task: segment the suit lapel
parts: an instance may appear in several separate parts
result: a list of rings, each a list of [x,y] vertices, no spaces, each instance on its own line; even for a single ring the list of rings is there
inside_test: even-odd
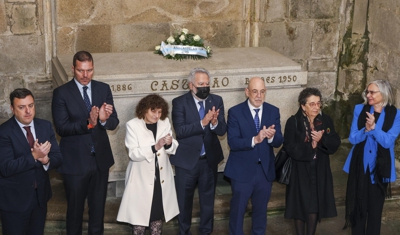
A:
[[[99,94],[95,92],[98,90],[97,87],[98,84],[94,81],[92,79],[91,84],[92,106],[96,105],[97,107],[98,105],[99,109],[102,104],[100,99],[99,98],[101,97],[97,95]]]
[[[210,110],[211,110],[214,105],[215,107],[214,101],[211,95],[209,95],[205,101],[205,113],[209,112],[207,111]]]
[[[35,130],[36,138],[36,140],[37,138],[39,143],[43,143],[47,140],[44,135],[44,127],[34,119],[33,121],[34,121]]]
[[[248,125],[251,126],[254,132],[257,133],[256,127],[254,121],[254,120],[249,107],[247,102],[248,102],[247,100],[243,103],[242,112],[244,116],[246,121],[247,120],[248,121]]]
[[[29,148],[30,150],[29,142],[28,142],[26,137],[20,127],[15,119],[14,115],[12,118],[12,124],[11,128],[13,129],[13,133],[18,140],[20,141],[22,147],[23,145],[24,147],[25,148]]]
[[[87,111],[87,109],[81,94],[78,87],[77,86],[73,78],[68,84],[69,86],[69,90],[71,94],[72,95],[70,96],[75,98],[77,102],[76,102],[82,110],[82,113],[86,113]],[[92,97],[93,95],[93,85],[92,87]],[[93,98],[92,99],[93,101]],[[93,105],[93,102],[92,103]]]
[[[198,113],[199,113],[197,107],[197,106],[193,97],[190,91],[189,90],[189,94],[188,92],[186,97],[187,105],[187,106],[189,110],[189,113],[191,113],[195,115],[196,119],[200,120],[200,117]]]
[[[261,122],[260,127],[262,130],[263,126],[266,126],[266,128],[270,127],[266,124],[268,123],[272,123],[268,121],[271,117],[272,116],[267,114],[269,114],[269,110],[267,105],[265,104],[267,103],[263,103],[263,110]]]
[[[160,120],[162,119],[158,120],[157,125],[156,142],[161,138],[165,136],[165,135],[169,133],[166,133],[164,132],[166,128],[166,125],[165,120]]]

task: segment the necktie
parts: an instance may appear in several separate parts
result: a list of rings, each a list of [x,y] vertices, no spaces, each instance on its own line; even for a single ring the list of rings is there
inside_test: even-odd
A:
[[[83,92],[84,100],[86,107],[88,111],[89,114],[91,110],[91,103],[89,98],[87,92],[88,87],[87,86],[83,86]],[[94,145],[92,143],[91,150],[91,154],[94,154],[95,153],[94,149]]]
[[[25,126],[23,127],[26,131],[27,132],[26,137],[31,148],[33,148],[34,144],[34,139],[30,129],[30,126]]]
[[[33,148],[34,144],[34,140],[33,136],[31,132],[30,126],[24,126],[23,128],[25,129],[27,133],[26,136],[30,146],[30,148]],[[34,178],[33,187],[36,188],[37,188],[37,183],[35,179]]]
[[[198,103],[200,106],[199,112],[200,120],[202,120],[204,118],[205,114],[204,106],[203,105],[203,101],[199,101]],[[203,143],[200,155],[201,156],[205,154],[205,150],[204,143]]]
[[[89,98],[87,92],[88,87],[87,86],[83,86],[83,91],[84,101],[87,109],[90,114],[91,108],[91,103]]]
[[[259,117],[258,113],[260,109],[254,109],[254,110],[256,113],[254,117],[254,122],[256,127],[257,133],[260,131],[260,124]]]

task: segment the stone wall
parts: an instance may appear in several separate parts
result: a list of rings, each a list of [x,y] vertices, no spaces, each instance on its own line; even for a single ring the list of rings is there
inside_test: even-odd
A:
[[[56,39],[57,55],[70,54],[83,49],[93,52],[128,52],[153,50],[155,46],[181,28],[188,28],[190,32],[200,35],[205,38],[207,44],[213,47],[251,47],[266,46],[302,64],[303,69],[308,71],[308,85],[320,88],[323,93],[324,100],[331,102],[337,99],[336,95],[341,44],[351,20],[354,0],[272,0],[210,1],[202,0],[198,1],[164,0],[147,1],[135,0],[117,0],[112,2],[104,0],[82,2],[77,0],[68,1],[56,0],[57,15]],[[343,136],[348,128],[344,127]]]
[[[8,93],[15,88],[23,86],[33,90],[39,103],[44,103],[38,106],[38,116],[51,120],[50,101],[52,91],[50,62],[52,57],[59,55],[72,54],[77,51],[84,49],[94,53],[103,52],[120,52],[151,51],[158,44],[179,29],[184,27],[206,39],[206,43],[214,48],[267,46],[301,64],[303,69],[308,71],[308,86],[320,87],[327,105],[326,110],[335,119],[342,138],[347,136],[353,105],[360,101],[360,93],[368,80],[379,78],[388,79],[395,88],[397,104],[400,99],[397,91],[399,87],[397,62],[400,51],[397,38],[400,33],[396,26],[399,22],[399,3],[395,0],[260,0],[223,1],[193,0],[156,0],[152,1],[130,0],[89,0],[85,1],[71,0],[0,0],[0,120],[10,117]]]
[[[0,0],[0,119],[3,120],[13,116],[9,107],[9,93],[16,88],[25,87],[33,91],[37,102],[37,116],[47,119],[51,119],[50,104],[52,91],[51,76],[49,73],[49,59],[46,63],[46,38],[44,26],[44,16],[43,3],[48,2],[44,0]]]
[[[369,11],[368,30],[369,34],[368,35],[370,41],[369,46],[369,52],[367,56],[368,63],[367,64],[367,71],[366,75],[367,81],[378,79],[388,79],[394,89],[396,98],[396,106],[400,106],[400,57],[400,42],[399,38],[400,34],[400,27],[397,26],[400,24],[400,13],[399,15],[400,3],[398,0],[387,0],[385,1],[370,1]]]
[[[183,27],[188,28],[190,32],[205,37],[208,43],[216,47],[243,47],[244,17],[245,13],[243,7],[247,1],[212,1],[202,0],[198,1],[188,0],[173,0],[169,1],[161,0],[146,1],[138,0],[117,0],[113,1],[103,0],[92,1],[70,0],[56,0],[57,14],[57,54],[69,54],[83,49],[94,53],[115,52],[129,52],[154,50],[155,46]]]
[[[399,109],[400,105],[400,42],[399,38],[400,34],[400,28],[398,27],[400,23],[400,13],[399,15],[400,3],[398,0],[381,0],[379,1],[370,1],[369,8],[368,32],[369,42],[369,48],[367,58],[366,78],[367,82],[377,79],[385,79],[389,81],[392,86],[395,96],[395,104]],[[396,148],[397,148],[397,152],[400,153],[400,142],[398,138]],[[397,158],[400,160],[400,156],[397,153]]]

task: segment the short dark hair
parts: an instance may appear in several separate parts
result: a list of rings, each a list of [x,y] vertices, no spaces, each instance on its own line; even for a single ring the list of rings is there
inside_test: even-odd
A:
[[[149,109],[161,109],[162,113],[160,119],[163,120],[168,116],[169,110],[168,112],[169,107],[167,102],[160,95],[156,94],[151,94],[141,99],[136,107],[136,116],[141,119],[145,119],[144,118],[146,114]]]
[[[320,91],[318,90],[320,89],[309,87],[311,88],[306,88],[301,91],[298,97],[298,101],[299,105],[305,105],[307,101],[307,99],[311,96],[316,96],[320,97],[320,100],[322,100],[322,96]]]
[[[31,91],[25,88],[18,88],[16,89],[10,93],[10,100],[11,106],[13,106],[13,102],[15,98],[22,99],[23,99],[30,95],[34,100],[34,96]]]
[[[80,51],[76,53],[73,58],[73,64],[74,68],[76,66],[76,62],[77,60],[81,62],[87,61],[92,62],[93,65],[94,63],[94,61],[92,56],[89,52],[85,51]]]

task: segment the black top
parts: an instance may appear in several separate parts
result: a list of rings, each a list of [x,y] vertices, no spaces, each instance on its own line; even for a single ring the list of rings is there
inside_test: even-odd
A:
[[[151,211],[150,217],[150,221],[160,220],[162,219],[164,215],[163,210],[162,195],[162,191],[160,181],[160,176],[158,164],[158,158],[153,144],[152,149],[155,155],[155,172],[154,181],[155,179],[154,186],[153,197]],[[155,124],[146,124],[146,126],[149,130],[153,132],[154,139],[156,139],[157,127],[157,123],[153,123]]]

